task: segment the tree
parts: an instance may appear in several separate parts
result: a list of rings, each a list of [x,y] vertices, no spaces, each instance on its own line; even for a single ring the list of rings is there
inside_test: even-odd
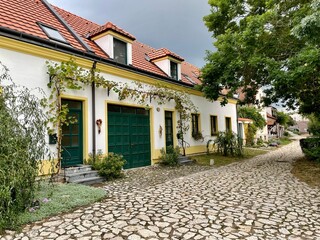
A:
[[[41,108],[39,99],[33,95],[29,89],[15,85],[9,75],[8,69],[0,63],[0,158],[0,231],[4,228],[16,226],[18,213],[22,212],[32,202],[37,185],[36,178],[38,175],[42,160],[49,155],[48,147],[45,141],[46,131],[45,116]]]
[[[278,123],[286,128],[289,126],[293,126],[295,123],[295,122],[292,117],[288,114],[284,112],[280,111],[278,111],[277,114],[277,121]]]
[[[308,117],[309,121],[308,126],[308,130],[312,135],[316,136],[320,136],[320,122],[318,118],[317,118],[312,114]]]
[[[292,109],[299,107],[300,112],[307,114],[314,113],[320,117],[320,77],[319,72],[320,66],[319,32],[320,0],[246,0],[210,0],[211,13],[203,19],[216,40],[215,44],[217,52],[208,52],[206,59],[207,63],[202,70],[203,85],[202,90],[207,98],[216,100],[223,91],[227,93],[223,104],[227,102],[227,97],[233,96],[241,87],[245,93],[247,102],[253,103],[258,89],[264,86],[266,95],[265,100],[266,105],[280,100],[283,104]]]

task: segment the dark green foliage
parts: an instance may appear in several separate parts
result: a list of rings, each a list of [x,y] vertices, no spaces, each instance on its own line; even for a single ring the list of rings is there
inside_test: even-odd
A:
[[[174,148],[172,147],[174,146],[168,146],[166,149],[166,151],[163,147],[160,151],[161,153],[160,159],[160,163],[164,165],[171,166],[176,166],[178,163],[178,158],[180,153],[180,149],[178,146]]]
[[[241,88],[246,94],[245,103],[255,103],[255,96],[259,88],[266,86],[265,90],[266,96],[264,100],[266,105],[280,100],[283,104],[293,109],[299,107],[300,112],[308,114],[313,113],[320,114],[320,77],[319,73],[320,67],[319,31],[320,21],[320,7],[319,0],[308,1],[304,0],[274,0],[270,1],[262,0],[213,0],[209,2],[212,12],[204,18],[205,23],[215,39],[216,51],[207,53],[207,63],[202,70],[203,85],[202,89],[207,98],[217,100],[222,89],[228,90],[227,96],[231,97]]]
[[[255,145],[254,144],[254,140],[256,133],[258,129],[262,129],[266,124],[266,122],[265,120],[259,112],[257,108],[253,107],[245,106],[241,106],[239,107],[238,108],[238,113],[239,117],[246,118],[253,120],[253,123],[248,125],[248,133],[246,137],[246,145],[251,146]]]
[[[257,144],[256,142],[257,146],[259,146],[260,147],[264,145],[264,143],[262,139],[263,138],[258,138],[257,140]]]
[[[320,118],[317,117],[313,114],[309,116],[308,131],[315,136],[320,136]]]
[[[292,117],[288,114],[284,112],[278,111],[277,114],[277,121],[278,123],[286,128],[289,126],[293,126],[295,123],[295,122]]]
[[[45,118],[39,103],[39,99],[32,95],[28,89],[14,85],[8,74],[8,70],[0,63],[0,158],[0,230],[6,228],[14,228],[17,224],[17,215],[31,205],[37,186],[36,179],[41,161],[45,158],[46,150],[45,135],[46,131],[45,124]]]
[[[226,132],[219,132],[215,141],[214,141],[217,148],[217,152],[222,155],[225,156],[231,155],[232,156],[243,156],[242,140],[236,136],[238,135],[232,132],[228,131]]]
[[[257,131],[257,127],[253,124],[249,124],[248,127],[248,133],[246,137],[246,145],[249,146],[254,146],[255,144],[254,139],[255,141],[255,135]]]
[[[126,162],[122,155],[117,154],[113,153],[109,153],[106,157],[99,158],[99,161],[95,161],[93,165],[94,169],[98,170],[99,175],[106,178],[106,180],[110,180],[120,178],[124,176],[123,169],[124,166]]]
[[[248,118],[252,120],[253,120],[253,124],[258,128],[261,129],[266,125],[266,121],[259,112],[257,108],[253,107],[244,106],[240,106],[238,109],[238,113],[239,117],[244,118]]]
[[[314,138],[300,139],[300,145],[304,154],[305,154],[308,159],[318,161],[316,162],[320,162],[320,138],[318,137]]]

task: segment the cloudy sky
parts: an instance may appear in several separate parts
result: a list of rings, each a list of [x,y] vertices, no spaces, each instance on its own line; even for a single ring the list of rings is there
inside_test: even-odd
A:
[[[204,65],[205,50],[214,50],[212,43],[211,33],[209,33],[202,19],[206,15],[210,13],[210,8],[206,0],[162,0],[158,1],[154,0],[47,0],[52,4],[99,24],[103,24],[110,21],[134,35],[138,41],[142,42],[155,48],[160,48],[165,47],[181,56],[187,61],[199,67]]]

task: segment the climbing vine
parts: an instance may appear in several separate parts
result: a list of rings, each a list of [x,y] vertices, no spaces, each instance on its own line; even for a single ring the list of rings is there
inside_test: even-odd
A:
[[[47,108],[47,113],[49,126],[48,129],[49,134],[54,134],[57,138],[57,143],[56,147],[57,151],[58,167],[61,161],[62,145],[62,129],[63,125],[68,125],[76,121],[72,117],[68,116],[68,106],[61,103],[61,96],[65,93],[67,89],[76,90],[82,89],[85,85],[90,83],[91,73],[79,67],[73,59],[69,60],[71,61],[58,63],[46,62],[50,79],[49,83],[47,85],[51,90],[50,95],[48,99],[44,104]]]
[[[119,101],[129,98],[148,109],[152,101],[155,101],[158,105],[162,105],[171,101],[175,101],[175,107],[180,117],[177,123],[178,131],[183,140],[183,135],[189,130],[189,125],[191,114],[191,112],[198,112],[197,108],[193,103],[190,98],[185,92],[173,90],[163,85],[159,84],[149,86],[145,86],[138,82],[134,82],[131,84],[118,82],[107,80],[101,76],[97,70],[93,68],[89,71],[78,66],[74,59],[68,60],[70,61],[58,63],[47,62],[48,73],[50,77],[50,81],[47,86],[51,89],[50,96],[47,103],[47,112],[50,117],[48,122],[50,123],[49,133],[57,133],[57,151],[58,165],[61,161],[62,135],[62,126],[71,124],[76,120],[68,116],[68,106],[61,104],[61,97],[68,89],[73,90],[81,90],[87,85],[93,84],[98,88],[103,88],[107,90],[107,94],[109,95],[111,91],[117,93]],[[182,142],[182,146],[184,149],[183,141]]]

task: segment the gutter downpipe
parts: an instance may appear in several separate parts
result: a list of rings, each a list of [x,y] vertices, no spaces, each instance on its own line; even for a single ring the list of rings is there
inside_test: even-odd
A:
[[[92,148],[93,162],[96,156],[96,121],[95,123],[96,115],[96,103],[95,99],[96,95],[95,86],[95,73],[97,61],[94,61],[91,70],[91,78],[92,86],[91,84],[92,90],[91,88],[92,96],[92,142],[93,146]]]

